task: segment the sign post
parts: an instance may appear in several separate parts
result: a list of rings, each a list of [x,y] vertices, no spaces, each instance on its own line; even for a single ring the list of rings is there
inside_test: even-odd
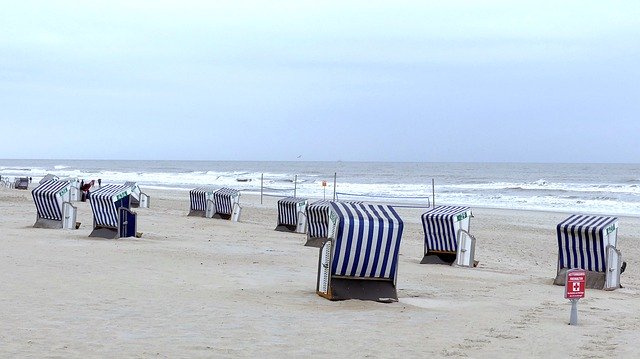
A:
[[[569,325],[577,325],[577,303],[580,298],[584,298],[585,294],[586,275],[586,271],[582,269],[571,269],[566,272],[565,291],[565,298],[570,299],[572,305],[571,310],[570,321]]]
[[[324,200],[326,200],[326,189],[327,183],[324,179],[322,182],[322,186],[324,190],[323,197]]]

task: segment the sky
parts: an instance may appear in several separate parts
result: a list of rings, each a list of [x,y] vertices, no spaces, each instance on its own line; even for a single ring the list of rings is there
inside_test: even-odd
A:
[[[255,1],[245,0],[223,1],[37,1],[23,0],[4,3],[0,12],[0,158],[59,159],[258,160],[462,162],[640,162],[640,1],[459,1]]]

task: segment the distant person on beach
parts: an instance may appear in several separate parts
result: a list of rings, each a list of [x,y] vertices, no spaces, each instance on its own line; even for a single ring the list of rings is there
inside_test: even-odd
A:
[[[100,178],[97,180],[99,188],[101,188],[101,179]]]
[[[29,177],[29,183],[33,182],[32,181],[32,177]]]
[[[91,180],[91,182],[85,184],[82,180],[81,184],[81,188],[80,188],[82,192],[81,201],[84,202],[90,197],[90,190],[91,188],[94,184],[94,180]]]

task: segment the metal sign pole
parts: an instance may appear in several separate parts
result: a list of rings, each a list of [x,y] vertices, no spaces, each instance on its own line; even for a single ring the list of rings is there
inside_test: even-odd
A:
[[[334,186],[333,190],[334,188],[333,195],[333,201],[337,200],[336,199],[336,185],[337,177],[337,173],[338,172],[334,173]]]
[[[261,194],[260,198],[261,202],[259,203],[263,204],[263,179],[264,175],[262,172],[261,177]]]
[[[435,189],[434,180],[432,177],[432,200],[433,198],[432,203],[433,207],[435,207]]]
[[[326,200],[326,188],[327,184],[325,180],[324,179],[321,183],[323,188],[323,200]]]
[[[294,178],[294,198],[298,197],[296,196],[297,192],[297,175],[295,175]]]
[[[577,325],[577,319],[578,321],[577,314],[577,307],[578,299],[571,299],[571,306],[570,323],[568,324],[573,325]]]

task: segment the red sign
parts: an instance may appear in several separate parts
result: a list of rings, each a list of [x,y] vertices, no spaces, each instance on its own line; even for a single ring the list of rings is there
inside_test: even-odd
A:
[[[326,181],[322,181],[322,186],[325,187],[327,186],[327,182]]]
[[[586,275],[586,271],[581,269],[573,269],[567,271],[565,289],[565,298],[570,299],[575,299],[584,298],[585,294]]]

